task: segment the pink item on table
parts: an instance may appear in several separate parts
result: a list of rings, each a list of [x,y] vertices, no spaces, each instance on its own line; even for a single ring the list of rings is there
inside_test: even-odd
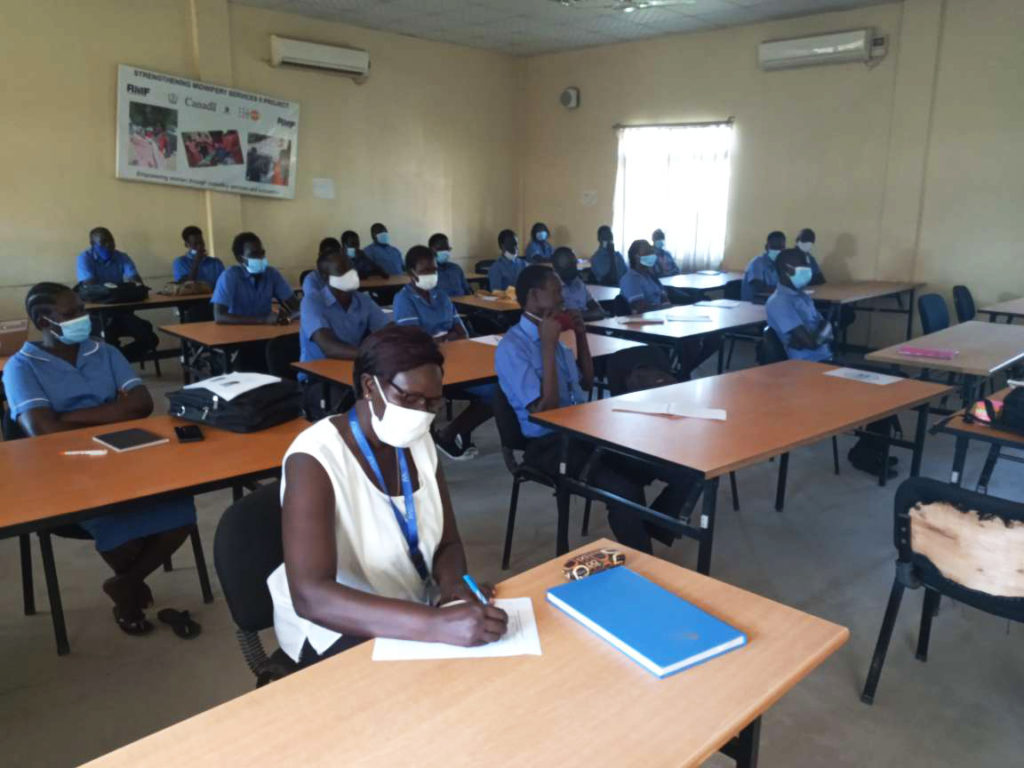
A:
[[[944,360],[951,360],[959,354],[958,350],[953,349],[927,348],[906,346],[898,348],[898,352],[903,355],[928,358]]]

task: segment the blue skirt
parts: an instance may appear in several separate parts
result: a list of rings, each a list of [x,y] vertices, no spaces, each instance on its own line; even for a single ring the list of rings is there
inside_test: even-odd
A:
[[[93,537],[97,551],[102,552],[112,550],[130,541],[182,527],[196,524],[196,513],[193,496],[181,496],[155,502],[140,502],[137,507],[118,513],[97,516],[80,522],[79,525]]]

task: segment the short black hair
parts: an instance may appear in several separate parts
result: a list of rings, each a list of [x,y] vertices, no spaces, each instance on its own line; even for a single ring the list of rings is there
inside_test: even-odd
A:
[[[340,242],[343,244],[346,240],[350,240],[354,238],[358,241],[358,233],[351,230],[347,230],[341,233]]]
[[[786,236],[784,232],[777,230],[769,232],[766,238],[766,243],[769,243],[775,240],[780,240],[785,244]]]
[[[569,246],[560,246],[553,251],[551,260],[553,264],[561,258],[570,258],[575,265],[577,259],[574,251]]]
[[[184,228],[181,233],[181,237],[183,241],[187,242],[188,238],[194,235],[202,236],[202,230],[198,226],[194,225],[189,225]]]
[[[602,234],[607,233],[610,238],[613,234],[611,227],[606,224],[598,227],[597,232],[597,237],[599,241],[602,239]]]
[[[504,229],[499,232],[497,241],[500,248],[508,237],[515,237],[515,232],[510,229]]]
[[[641,239],[632,241],[628,251],[628,258],[631,260],[636,253],[645,246],[650,249],[654,249],[647,240]]]
[[[435,249],[439,246],[442,241],[447,241],[448,237],[443,233],[436,233],[432,234],[428,240],[428,245],[431,249]]]
[[[664,239],[665,232],[659,228],[653,231],[652,236],[652,240],[659,239]],[[661,238],[658,238],[658,235],[661,235]]]
[[[328,237],[321,240],[318,249],[318,255],[316,263],[318,270],[322,265],[333,253],[341,251],[341,244],[336,238]]]
[[[443,370],[444,358],[435,340],[420,327],[411,325],[401,326],[391,324],[368,336],[360,345],[353,372],[353,386],[358,398],[363,395],[361,380],[363,374],[379,377],[382,382],[389,382],[400,373],[433,363]]]
[[[235,236],[232,243],[232,252],[236,258],[241,258],[247,243],[258,242],[261,240],[254,232],[246,231]]]
[[[536,234],[540,231],[549,231],[549,229],[545,223],[537,221],[539,222],[534,223],[531,229],[531,238],[535,238]]]
[[[789,275],[785,270],[785,265],[802,265],[806,264],[807,258],[802,250],[795,248],[788,248],[780,252],[775,261],[775,268],[779,275]]]
[[[436,258],[434,253],[429,247],[421,245],[415,245],[406,252],[404,263],[406,270],[413,270],[417,265],[426,260],[433,260]]]
[[[800,232],[796,239],[797,242],[816,242],[816,236],[814,230],[807,228],[803,228]]]
[[[524,268],[517,278],[515,286],[516,298],[520,306],[524,309],[530,290],[542,288],[546,281],[555,278],[555,273],[550,267],[538,264],[533,264]]]
[[[370,229],[371,236],[375,235],[383,231],[387,231],[387,227],[382,223],[378,222],[373,224]]]
[[[109,229],[103,226],[97,226],[90,230],[89,237],[90,241],[94,236],[105,234],[112,236],[112,234]]]
[[[39,327],[39,319],[53,309],[60,294],[73,290],[65,285],[53,282],[42,282],[34,285],[29,289],[25,299],[25,310],[33,325]]]

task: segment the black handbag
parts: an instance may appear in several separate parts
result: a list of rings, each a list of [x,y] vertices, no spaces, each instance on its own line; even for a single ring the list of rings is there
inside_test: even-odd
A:
[[[78,283],[73,289],[85,303],[111,304],[143,301],[148,298],[150,288],[139,283],[127,282],[118,284],[104,284],[100,283],[88,284]]]
[[[228,401],[202,387],[182,389],[167,394],[170,415],[186,420],[238,433],[256,432],[299,417],[302,410],[302,396],[296,382],[284,380],[259,387],[239,395]]]
[[[1024,387],[1014,387],[1004,399],[1002,409],[997,413],[992,402],[988,399],[983,399],[983,403],[991,425],[999,429],[1024,435]]]

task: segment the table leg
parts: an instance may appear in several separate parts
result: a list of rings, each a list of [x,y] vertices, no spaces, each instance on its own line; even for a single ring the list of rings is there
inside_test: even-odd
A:
[[[882,454],[880,463],[879,480],[879,487],[885,487],[889,470],[890,446],[888,439],[882,441]]]
[[[950,483],[956,486],[960,486],[962,482],[969,439],[963,436],[958,435],[956,439]]]
[[[775,506],[776,512],[782,512],[784,508],[785,495],[787,478],[789,457],[789,452],[782,454],[780,458]]]
[[[58,655],[66,655],[70,652],[63,612],[61,599],[50,534],[46,531],[40,531],[38,534],[47,589]]]
[[[697,571],[707,576],[710,572],[716,510],[716,505],[719,480],[718,477],[704,480],[703,494],[703,507],[700,522],[700,528],[703,533],[699,543]]]
[[[758,764],[761,718],[759,717],[754,720],[720,750],[723,754],[735,761],[737,768],[755,768]]]
[[[976,489],[978,493],[987,495],[988,491],[988,486],[1000,455],[1000,447],[998,443],[991,443],[988,452]]]
[[[717,371],[720,376],[724,372],[725,354],[725,350],[726,344],[723,336],[722,342],[719,348],[718,353],[718,362]]]
[[[915,477],[919,476],[923,455],[923,451],[927,428],[927,424],[930,407],[928,402],[918,408],[918,416],[915,431],[914,446],[912,454],[912,460],[910,476]]]
[[[913,331],[914,307],[914,301],[916,289],[911,289],[909,292],[909,304],[907,312],[907,320],[905,340],[909,341],[912,337]]]
[[[559,482],[556,490],[557,502],[557,519],[556,556],[563,555],[569,551],[569,528],[570,496],[568,488],[563,482]],[[564,433],[561,437],[559,467],[559,479],[565,476],[567,471],[570,437]]]
[[[200,583],[202,596],[204,603],[213,603],[213,596],[203,549],[202,550],[201,540],[198,534],[198,527],[194,526],[190,536],[192,546]]]
[[[31,553],[31,540],[29,534],[21,534],[19,538],[21,572],[22,572],[23,600],[24,611],[25,615],[34,615],[36,611],[34,599],[34,583]]]

